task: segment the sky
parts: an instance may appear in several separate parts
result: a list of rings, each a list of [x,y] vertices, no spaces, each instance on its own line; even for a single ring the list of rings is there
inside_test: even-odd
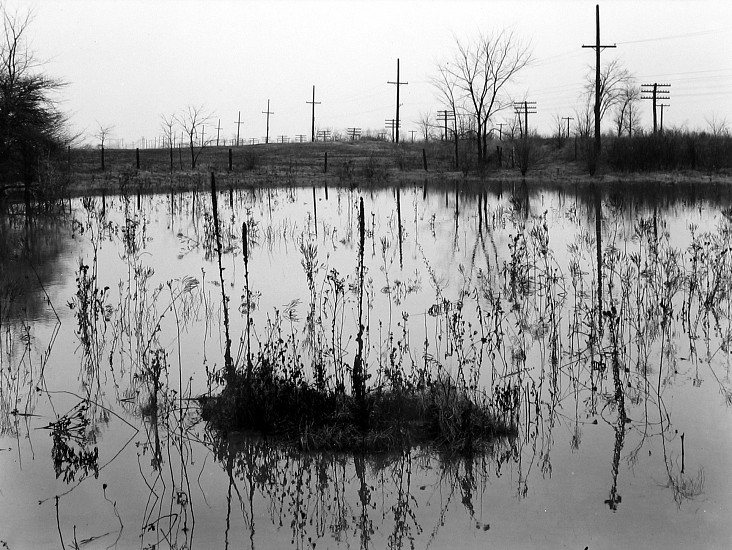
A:
[[[402,140],[411,138],[422,115],[444,109],[430,80],[437,74],[436,66],[455,55],[457,39],[468,43],[480,34],[507,30],[531,45],[533,62],[517,76],[508,91],[513,98],[536,101],[536,115],[530,115],[529,125],[547,136],[554,132],[556,117],[573,117],[588,73],[594,70],[594,50],[581,47],[595,43],[595,1],[401,0],[296,0],[174,0],[4,0],[7,11],[32,11],[34,17],[27,31],[30,47],[46,73],[69,83],[60,93],[61,107],[85,142],[94,145],[100,126],[111,128],[108,144],[135,147],[162,135],[161,117],[180,113],[189,106],[202,107],[212,118],[204,133],[226,139],[235,138],[239,116],[241,139],[265,137],[267,101],[270,106],[270,141],[311,134],[312,87],[316,85],[316,127],[345,133],[347,128],[384,132],[386,119],[395,118],[396,86],[386,82],[396,80],[397,58],[400,64],[400,111]],[[705,0],[626,1],[610,0],[600,3],[601,43],[618,47],[602,51],[602,61],[618,58],[640,83],[670,83],[670,99],[664,113],[664,126],[708,130],[708,120],[727,120],[732,126],[732,2]],[[643,126],[652,126],[651,101],[640,102]],[[507,110],[493,118],[495,126],[514,116]]]

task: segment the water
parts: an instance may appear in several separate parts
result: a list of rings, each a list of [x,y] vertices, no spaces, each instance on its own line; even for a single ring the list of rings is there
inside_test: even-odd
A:
[[[730,358],[730,243],[729,196],[727,190],[610,190],[495,188],[479,192],[448,187],[388,189],[266,189],[219,193],[224,285],[220,286],[210,197],[207,193],[73,200],[62,216],[2,217],[0,393],[0,540],[9,548],[80,546],[107,548],[310,547],[719,548],[732,544],[732,490],[727,463],[732,452]],[[517,437],[496,442],[480,456],[448,456],[428,447],[372,456],[299,452],[241,435],[223,439],[201,422],[193,397],[219,389],[212,374],[222,368],[225,342],[221,288],[228,299],[233,356],[242,365],[248,350],[280,337],[308,370],[317,355],[331,373],[354,362],[356,325],[357,205],[363,197],[366,216],[365,353],[372,384],[385,384],[395,372],[441,371],[470,378],[490,396],[511,387],[519,396]],[[241,223],[248,227],[248,264],[244,267]],[[598,234],[602,284],[598,286]],[[310,260],[312,286],[303,267]]]

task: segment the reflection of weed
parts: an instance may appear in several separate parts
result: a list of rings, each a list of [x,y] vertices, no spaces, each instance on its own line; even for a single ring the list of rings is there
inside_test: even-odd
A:
[[[57,478],[62,476],[65,483],[69,483],[75,480],[76,476],[81,472],[81,480],[91,472],[97,478],[99,469],[98,464],[98,450],[96,446],[90,451],[87,447],[90,442],[88,434],[90,423],[88,416],[89,405],[88,401],[82,401],[64,415],[60,417],[54,422],[49,423],[53,444],[51,453]]]

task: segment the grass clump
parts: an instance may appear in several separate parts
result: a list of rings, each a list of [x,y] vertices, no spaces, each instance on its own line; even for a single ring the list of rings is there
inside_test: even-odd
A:
[[[271,369],[254,369],[249,377],[241,372],[219,395],[201,398],[202,416],[215,428],[224,432],[237,431],[255,433],[281,440],[305,450],[361,451],[377,452],[388,451],[419,445],[428,445],[452,452],[474,452],[493,439],[515,433],[515,426],[505,420],[486,399],[478,399],[445,373],[421,387],[391,388],[369,388],[362,402],[344,391],[317,388],[306,380],[288,377]]]

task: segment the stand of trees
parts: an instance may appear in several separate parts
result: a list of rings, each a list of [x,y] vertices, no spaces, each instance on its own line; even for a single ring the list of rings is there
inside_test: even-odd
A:
[[[30,13],[22,16],[8,12],[4,7],[0,6],[0,16],[2,23],[0,42],[0,185],[6,186],[20,182],[24,185],[27,201],[31,184],[38,180],[40,166],[54,151],[64,147],[71,139],[67,130],[67,118],[59,109],[54,96],[64,86],[64,82],[42,73],[27,45],[26,34],[31,20]]]

